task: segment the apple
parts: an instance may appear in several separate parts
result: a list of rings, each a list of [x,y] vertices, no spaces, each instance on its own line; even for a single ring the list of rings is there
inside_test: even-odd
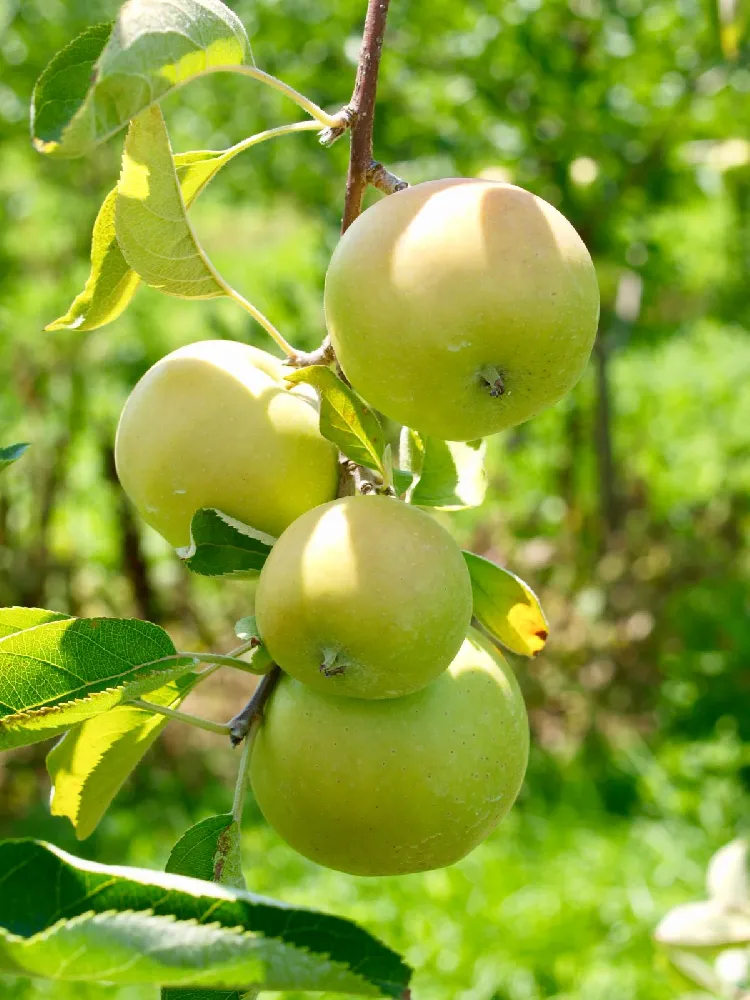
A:
[[[468,570],[457,543],[429,514],[393,498],[358,494],[336,500],[303,514],[279,537],[261,572],[256,595],[255,611],[258,628],[272,659],[285,671],[318,691],[363,698],[391,698],[410,693],[430,683],[447,667],[460,648],[472,615],[472,592]]]
[[[382,701],[338,697],[322,693],[283,674],[270,698],[252,750],[250,774],[256,800],[267,821],[291,847],[314,862],[354,875],[399,875],[442,867],[458,861],[486,838],[511,808],[523,780],[528,756],[528,723],[523,699],[514,676],[501,654],[472,629],[449,669],[427,687],[406,697]]]
[[[550,204],[517,186],[478,179],[444,179],[415,185],[381,200],[366,211],[349,227],[334,251],[326,277],[325,312],[332,343],[347,379],[370,404],[397,422],[448,441],[481,438],[528,419],[561,399],[579,381],[590,354],[598,325],[599,296],[594,267],[586,247],[570,223]]]
[[[229,341],[201,341],[176,350],[157,362],[139,381],[125,404],[117,430],[115,456],[119,481],[146,521],[176,547],[189,546],[191,517],[201,507],[214,507],[259,531],[276,537],[303,512],[335,497],[338,482],[337,449],[319,433],[317,408],[306,392],[285,388],[281,360],[246,344]]]

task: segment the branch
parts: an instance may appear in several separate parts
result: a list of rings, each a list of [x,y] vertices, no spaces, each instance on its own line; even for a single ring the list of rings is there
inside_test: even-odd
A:
[[[243,710],[234,717],[228,724],[231,742],[233,746],[238,746],[247,736],[253,723],[262,718],[263,709],[279,678],[280,672],[279,666],[274,666],[268,673],[263,676],[249,701]]]
[[[389,0],[369,0],[354,89],[348,109],[354,117],[351,135],[351,148],[342,225],[343,233],[360,214],[363,196],[368,184],[368,177],[373,161],[373,130],[378,74],[389,4]]]

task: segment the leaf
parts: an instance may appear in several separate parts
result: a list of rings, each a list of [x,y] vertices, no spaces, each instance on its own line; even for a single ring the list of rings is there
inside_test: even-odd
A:
[[[46,762],[52,785],[50,814],[69,818],[79,840],[84,840],[92,834],[127,778],[132,772],[169,722],[168,718],[128,705],[122,705],[86,721],[67,732],[49,753]],[[176,709],[201,679],[199,675],[187,674],[150,693],[148,701]]]
[[[59,151],[59,141],[65,128],[81,109],[94,77],[94,68],[102,53],[112,32],[112,22],[92,25],[55,55],[37,80],[32,94],[31,115],[31,128],[35,147],[42,152]]]
[[[145,282],[165,293],[179,297],[204,299],[227,295],[227,288],[203,252],[188,220],[164,119],[158,106],[154,104],[131,122],[126,138],[115,208],[116,238],[124,258]]]
[[[232,815],[220,815],[203,820],[188,830],[172,850],[165,871],[194,877],[240,889],[246,889],[241,864],[239,826]],[[162,989],[162,1000],[252,1000],[257,994],[256,990],[242,995],[236,991],[220,994],[215,991]]]
[[[188,569],[195,573],[208,576],[232,575],[239,577],[256,577],[266,560],[275,539],[248,526],[214,509],[202,508],[194,514],[191,523],[191,545],[180,553]]]
[[[464,556],[471,578],[474,601],[474,615],[482,627],[496,640],[511,651],[524,656],[536,656],[545,645],[548,635],[548,624],[538,599],[529,586],[513,573],[476,554],[464,551]]]
[[[484,465],[486,447],[483,441],[465,442],[449,442],[427,436],[423,441],[422,459],[418,477],[407,497],[414,505],[435,507],[446,510],[458,510],[482,505],[486,493],[487,481]]]
[[[190,828],[174,847],[165,868],[166,872],[198,878],[239,889],[246,889],[245,881],[242,874],[239,839],[239,826],[230,814],[207,818]]]
[[[1,472],[21,458],[29,446],[27,443],[21,443],[0,448],[0,472]]]
[[[34,841],[6,841],[0,845],[0,972],[72,981],[105,981],[114,985],[150,983],[172,986],[246,990],[255,985],[265,990],[302,990],[396,997],[403,995],[412,974],[400,957],[356,925],[337,917],[291,907],[235,889],[177,875],[130,868],[110,867],[75,858],[52,846]]]
[[[385,442],[381,425],[377,416],[355,392],[348,386],[328,367],[320,364],[299,369],[285,376],[285,380],[293,385],[304,383],[312,385],[318,392],[321,400],[320,413],[320,429],[322,434],[336,445],[350,460],[379,472],[381,476],[385,476],[384,461]]]
[[[85,619],[66,618],[49,621],[0,638],[0,750],[45,740],[125,701],[160,688],[169,681],[189,672],[194,664],[187,658],[158,662],[167,657],[176,657],[176,651],[168,635],[159,626],[137,620],[100,618]]]
[[[207,818],[189,829],[172,850],[165,871],[207,880],[239,889],[246,888],[241,866],[239,826],[232,815],[222,815]],[[236,991],[219,995],[216,991],[205,991],[162,989],[162,1000],[250,1000],[257,995],[256,990],[242,995]]]
[[[728,910],[715,900],[710,900],[680,905],[671,910],[659,924],[654,934],[656,940],[663,944],[682,948],[699,947],[723,947],[728,945],[750,943],[750,913]]]
[[[243,63],[248,49],[247,35],[239,18],[219,0],[129,0],[121,8],[113,28],[101,24],[85,32],[54,57],[35,85],[32,106],[32,131],[36,148],[45,153],[71,157],[83,155],[123,127],[131,119],[175,88],[217,67]]]
[[[73,620],[72,616],[43,609],[22,607],[12,607],[8,608],[0,608],[0,639],[32,627],[54,621]]]
[[[236,622],[234,629],[235,635],[240,639],[246,642],[252,639],[257,639],[259,645],[262,641],[255,616],[247,616]]]
[[[741,839],[737,839],[722,847],[710,860],[707,871],[707,889],[709,897],[715,900],[727,908],[750,909],[750,874],[748,870],[748,841]]]
[[[49,332],[64,329],[86,331],[96,329],[117,319],[129,304],[138,288],[141,279],[125,260],[116,238],[115,223],[115,211],[117,192],[116,187],[106,197],[94,223],[91,251],[91,270],[84,289],[72,303],[67,313],[44,328]],[[174,161],[184,202],[188,209],[204,188],[220,169],[243,150],[239,144],[223,151],[192,151],[174,155]]]

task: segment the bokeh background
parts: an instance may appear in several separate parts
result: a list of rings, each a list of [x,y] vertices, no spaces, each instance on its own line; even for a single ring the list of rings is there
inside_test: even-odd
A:
[[[243,841],[250,888],[355,917],[400,950],[415,964],[417,1000],[666,1000],[684,993],[652,947],[650,931],[670,906],[702,895],[703,870],[712,851],[747,828],[750,781],[750,592],[747,542],[750,525],[750,143],[750,64],[739,10],[722,32],[715,0],[402,0],[393,3],[382,71],[375,144],[379,158],[410,181],[461,174],[514,180],[556,204],[581,231],[596,261],[603,301],[600,341],[582,383],[554,410],[489,442],[489,495],[482,509],[446,518],[462,542],[521,573],[538,590],[552,624],[549,646],[535,661],[513,660],[531,709],[534,752],[517,809],[483,847],[449,870],[396,879],[359,880],[317,868],[283,845],[250,805]],[[121,135],[85,161],[47,162],[30,149],[27,106],[34,80],[52,54],[88,24],[114,16],[116,0],[0,0],[0,444],[30,441],[26,457],[3,475],[0,487],[0,600],[83,614],[139,615],[165,624],[181,648],[224,650],[233,645],[232,624],[253,607],[250,585],[190,578],[163,542],[137,519],[118,487],[111,462],[114,427],[126,394],[150,364],[179,345],[203,338],[232,338],[270,346],[232,302],[184,302],[142,288],[124,318],[90,335],[41,331],[65,310],[86,279],[91,222],[117,175]],[[323,338],[322,286],[342,207],[347,141],[327,152],[304,133],[258,147],[234,161],[200,199],[192,217],[217,267],[298,345],[313,347]],[[41,836],[98,861],[160,867],[188,824],[229,807],[237,758],[219,739],[174,725],[142,764],[90,841],[77,845],[67,821],[49,818],[44,745],[8,754],[0,760],[0,836]],[[256,62],[332,110],[349,98],[365,0],[238,0],[232,4],[251,32]],[[296,108],[248,79],[224,77],[198,81],[163,104],[176,149],[222,148],[255,131],[300,117]],[[0,980],[0,997],[16,1000],[149,1000],[157,991]],[[248,679],[220,673],[197,694],[193,709],[222,720],[245,702]]]

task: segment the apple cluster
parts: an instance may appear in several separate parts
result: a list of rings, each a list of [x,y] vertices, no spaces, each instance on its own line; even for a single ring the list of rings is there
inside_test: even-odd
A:
[[[126,402],[117,433],[116,458],[121,484],[149,523],[177,548],[189,547],[191,518],[198,508],[213,507],[275,540],[258,580],[255,614],[262,641],[282,672],[256,736],[250,766],[252,788],[264,817],[291,846],[316,862],[356,875],[391,875],[427,870],[456,862],[483,840],[510,809],[522,782],[528,756],[528,722],[519,686],[501,653],[472,626],[472,589],[466,562],[451,535],[427,511],[380,493],[340,496],[338,449],[320,433],[316,398],[308,387],[285,383],[283,362],[253,347],[229,341],[205,341],[174,351],[147,372]],[[376,203],[349,228],[333,254],[326,280],[324,313],[337,359],[351,386],[384,415],[423,434],[455,441],[481,438],[527,419],[560,399],[579,379],[592,348],[598,320],[598,291],[591,258],[576,231],[554,207],[515,186],[485,181],[453,179],[418,184]]]

